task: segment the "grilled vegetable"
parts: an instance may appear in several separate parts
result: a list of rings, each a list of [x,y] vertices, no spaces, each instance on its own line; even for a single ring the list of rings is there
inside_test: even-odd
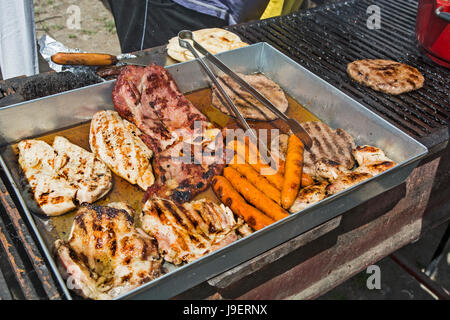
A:
[[[297,196],[301,184],[303,165],[303,150],[304,146],[298,137],[292,134],[289,138],[288,143],[288,147],[286,157],[286,162],[285,166],[284,179],[281,191],[281,203],[283,208],[289,209],[294,202]]]
[[[229,181],[223,176],[215,176],[212,181],[212,187],[215,193],[222,202],[229,207],[230,207],[233,212],[244,219],[246,223],[254,229],[257,230],[261,229],[269,225],[274,222],[274,220],[246,202],[241,196],[233,187]]]
[[[240,193],[241,193],[246,200],[264,213],[275,220],[279,220],[284,218],[288,216],[287,212],[262,192],[255,187],[243,176],[239,172],[229,166],[224,169],[224,175],[231,183],[234,188]]]

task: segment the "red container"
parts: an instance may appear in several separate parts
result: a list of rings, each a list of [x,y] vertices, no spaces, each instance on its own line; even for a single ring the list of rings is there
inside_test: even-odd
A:
[[[435,62],[450,69],[450,0],[419,0],[418,12],[416,22],[416,36],[422,48],[429,57]]]

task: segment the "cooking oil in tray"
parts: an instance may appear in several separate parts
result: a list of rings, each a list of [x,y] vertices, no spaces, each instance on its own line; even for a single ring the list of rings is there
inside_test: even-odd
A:
[[[118,202],[125,201],[128,205],[134,209],[137,214],[141,211],[143,205],[142,201],[145,191],[130,183],[113,173],[113,187],[107,196],[95,202],[95,204],[102,205],[106,205],[113,202]],[[210,121],[221,127],[227,127],[232,128],[237,127],[236,121],[231,117],[223,113],[211,106],[211,89],[203,89],[191,93],[185,94],[187,98],[208,117]],[[36,138],[52,144],[55,136],[63,136],[73,143],[89,151],[89,139],[90,121],[86,123],[54,132]],[[73,211],[63,215],[49,218],[57,235],[60,239],[67,240],[71,229],[76,212],[74,209]],[[312,113],[288,95],[287,97],[289,105],[287,115],[298,120],[299,122],[312,121],[320,121]],[[256,129],[269,129],[278,128],[283,132],[287,132],[284,122],[280,120],[272,121],[249,121],[249,124]],[[209,188],[195,197],[195,199],[200,199],[205,198],[218,203],[219,202],[211,188]],[[138,227],[140,223],[138,217],[135,218]]]

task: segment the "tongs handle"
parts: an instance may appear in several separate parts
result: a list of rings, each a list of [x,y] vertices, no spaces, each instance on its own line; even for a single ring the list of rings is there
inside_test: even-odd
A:
[[[179,33],[179,42],[181,38],[192,39],[195,50],[196,49],[221,70],[249,92],[261,103],[280,118],[286,122],[294,134],[298,136],[308,150],[312,147],[312,139],[302,126],[295,119],[287,117],[286,115],[273,105],[271,101],[269,100],[244,80],[208,51],[201,45],[193,39],[191,31],[184,30]],[[198,58],[198,54],[194,50],[188,49],[193,53],[196,58]],[[192,46],[186,40],[185,42],[192,48]],[[180,41],[180,45],[183,46],[181,43]]]
[[[193,41],[194,45],[199,47],[201,54],[213,56],[205,49],[193,39],[193,35],[191,31],[184,30],[179,32],[178,37],[179,42],[180,46],[189,50],[200,63],[210,78],[214,83],[226,101],[228,106],[232,111],[236,117],[241,126],[247,130],[250,134],[253,141],[254,142],[258,141],[258,139],[253,129],[249,126],[247,122],[238,109],[232,101],[219,82],[214,74],[208,66],[198,54],[189,42],[184,39],[189,39]],[[259,152],[264,158],[267,163],[272,163],[270,155],[270,152],[267,147],[263,142],[259,140],[259,148],[264,152]]]

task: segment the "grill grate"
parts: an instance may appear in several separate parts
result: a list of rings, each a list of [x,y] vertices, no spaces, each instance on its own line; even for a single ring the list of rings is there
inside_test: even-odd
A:
[[[250,43],[267,42],[322,78],[343,91],[423,143],[430,148],[442,148],[448,139],[448,123],[450,119],[449,84],[450,73],[448,69],[438,66],[419,51],[415,36],[415,23],[417,7],[417,1],[405,0],[396,1],[384,0],[375,1],[381,10],[381,29],[371,30],[365,25],[369,16],[365,10],[375,2],[370,0],[353,0],[328,5],[282,17],[228,27]],[[396,96],[380,93],[355,82],[348,77],[346,67],[349,62],[366,58],[383,58],[401,62],[417,67],[426,79],[422,89]]]

